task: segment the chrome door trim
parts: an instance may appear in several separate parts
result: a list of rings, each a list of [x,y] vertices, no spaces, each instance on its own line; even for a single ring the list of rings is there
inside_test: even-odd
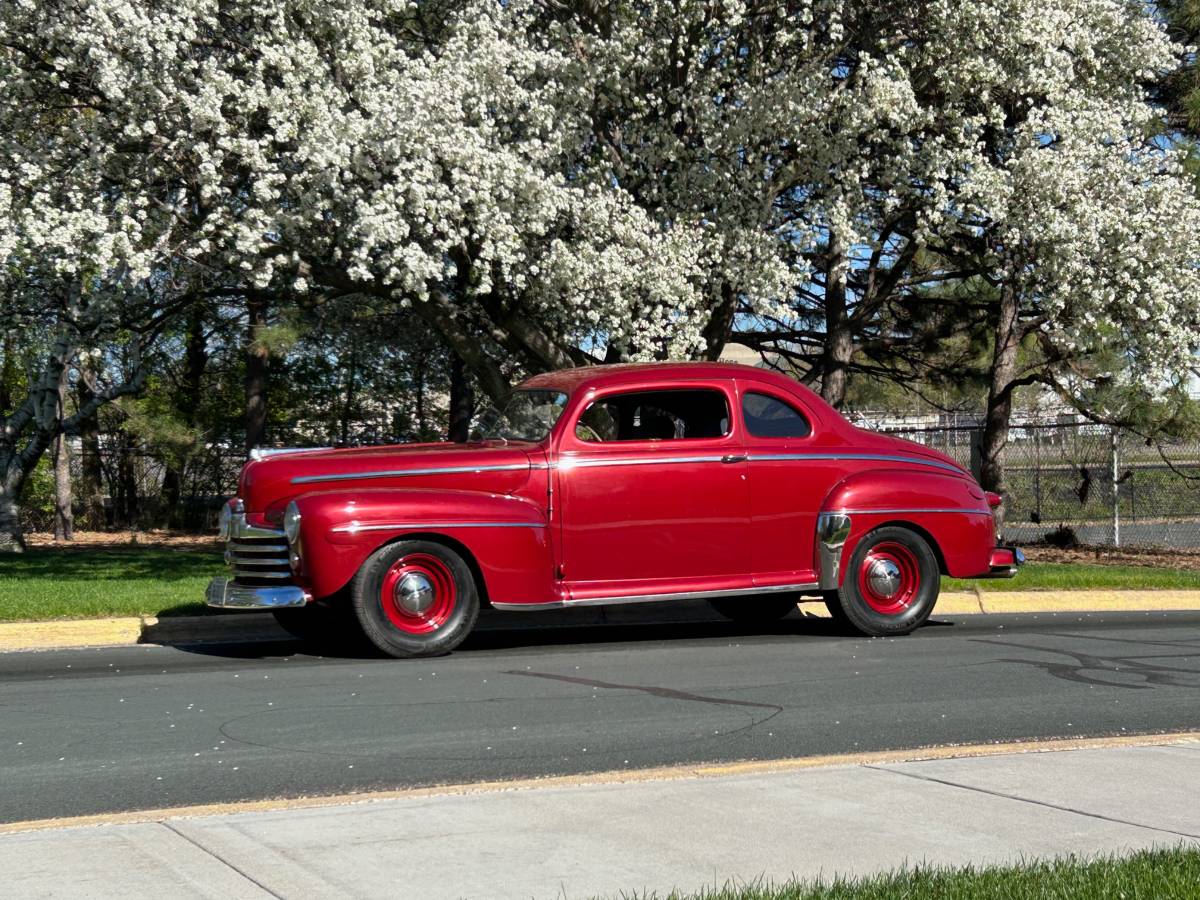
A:
[[[842,508],[829,511],[836,514],[852,515],[860,514],[867,515],[921,514],[930,513],[936,514],[955,513],[970,515],[993,515],[989,509],[949,508]]]
[[[366,480],[378,478],[393,478],[448,474],[530,470],[532,466],[528,463],[475,466],[454,466],[396,470],[386,470],[363,472],[326,474],[293,477],[290,483],[295,484],[360,480]]]
[[[635,595],[624,595],[574,600],[556,601],[548,603],[507,603],[493,602],[492,607],[509,611],[529,611],[609,605],[618,605],[692,599],[716,599],[721,597],[744,596],[814,590],[818,588],[817,582],[796,584],[771,586],[751,586],[746,588]]]
[[[909,463],[948,470],[960,475],[966,474],[964,470],[954,465],[916,456],[907,456],[861,453],[829,453],[750,454],[750,462],[761,461],[839,460],[860,460]]]
[[[583,468],[617,466],[652,465],[697,463],[714,462],[719,463],[723,461],[725,455],[696,455],[692,456],[650,457],[634,457],[614,459],[593,458],[583,459],[566,458],[560,457],[556,465],[559,470],[569,470],[575,468]]]
[[[356,533],[362,531],[377,531],[407,529],[453,528],[522,528],[543,529],[549,527],[544,523],[508,522],[417,522],[362,524],[352,522],[330,529],[335,533]]]

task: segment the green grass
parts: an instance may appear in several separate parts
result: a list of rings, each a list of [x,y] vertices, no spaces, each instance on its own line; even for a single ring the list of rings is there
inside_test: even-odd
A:
[[[1102,857],[1086,860],[1071,857],[999,867],[953,869],[920,867],[870,878],[722,888],[693,894],[670,894],[671,900],[915,900],[929,898],[936,900],[1108,900],[1168,900],[1200,897],[1200,849],[1182,847],[1140,852],[1127,857]]]
[[[968,580],[943,579],[942,589],[946,591],[970,590],[977,587],[982,591],[1072,590],[1100,589],[1105,590],[1140,589],[1200,589],[1200,571],[1136,566],[1117,566],[1068,563],[1030,563],[1022,566],[1016,578]]]
[[[0,556],[0,621],[8,621],[142,615],[187,615],[205,612],[204,591],[209,579],[226,571],[220,552],[160,547],[131,547],[127,549],[53,548],[38,547],[23,554]]]

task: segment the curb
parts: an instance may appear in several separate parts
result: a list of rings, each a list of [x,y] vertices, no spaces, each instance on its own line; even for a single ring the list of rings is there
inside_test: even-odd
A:
[[[277,625],[269,613],[241,613],[183,617],[140,617],[0,623],[0,652],[44,650],[89,647],[271,642],[293,640],[292,636]],[[1111,591],[1000,591],[988,593],[986,607],[979,591],[942,593],[934,615],[982,615],[1012,613],[1035,614],[1180,611],[1200,610],[1200,591],[1191,590]],[[676,601],[632,606],[592,607],[535,613],[484,611],[477,627],[488,632],[550,628],[629,625],[659,625],[727,622],[703,601]],[[803,604],[800,614],[808,618],[829,618],[820,602]]]

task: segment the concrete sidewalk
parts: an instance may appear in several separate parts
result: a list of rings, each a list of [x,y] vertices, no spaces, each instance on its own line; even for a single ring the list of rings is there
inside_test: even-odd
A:
[[[0,835],[0,864],[7,894],[16,897],[216,897],[226,900],[245,897],[582,898],[640,891],[692,890],[723,883],[868,873],[924,862],[955,865],[999,863],[1037,856],[1123,852],[1154,846],[1200,843],[1200,740],[1153,746],[1130,746],[818,768],[765,764],[739,774],[620,782],[580,783],[442,794],[423,792],[391,799],[319,808],[292,808]]]

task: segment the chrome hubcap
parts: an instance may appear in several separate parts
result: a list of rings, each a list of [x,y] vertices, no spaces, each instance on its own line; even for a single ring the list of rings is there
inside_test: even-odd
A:
[[[889,598],[895,595],[899,590],[901,579],[901,570],[893,561],[885,559],[877,559],[871,563],[868,573],[868,581],[872,590],[880,597]]]
[[[424,613],[433,605],[435,597],[435,590],[432,581],[422,574],[409,572],[398,581],[394,590],[394,600],[398,607],[410,615],[420,615]]]

